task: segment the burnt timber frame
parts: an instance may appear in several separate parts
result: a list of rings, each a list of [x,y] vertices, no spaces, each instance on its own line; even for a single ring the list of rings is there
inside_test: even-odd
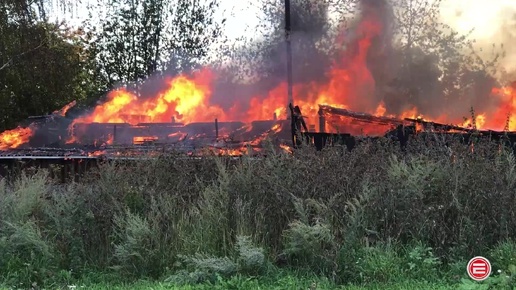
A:
[[[325,114],[342,116],[366,123],[373,123],[387,125],[392,125],[393,129],[385,133],[383,137],[398,142],[403,151],[411,138],[418,136],[426,140],[434,140],[438,136],[452,138],[459,141],[464,144],[471,145],[475,138],[500,142],[500,143],[512,149],[516,155],[516,132],[485,130],[481,130],[427,121],[420,119],[407,118],[401,119],[386,117],[381,117],[359,112],[354,112],[349,110],[323,105],[319,106],[319,132],[308,132],[305,121],[298,106],[288,105],[292,114],[291,124],[292,132],[292,143],[294,148],[298,148],[302,145],[304,140],[306,144],[313,144],[318,151],[327,146],[341,145],[345,145],[350,152],[359,141],[356,137],[346,133],[334,134],[324,132],[326,124],[325,119]],[[419,133],[416,129],[417,125],[423,126],[423,131]],[[380,137],[369,137],[363,138],[368,140],[382,138]]]
[[[290,102],[289,107],[291,115],[291,131],[292,145],[294,149],[299,148],[305,143],[307,145],[314,145],[317,151],[321,151],[325,146],[345,145],[349,151],[355,146],[356,142],[355,138],[350,133],[337,133],[315,132],[309,132],[305,121],[299,106],[295,106]],[[324,131],[325,125],[325,119],[321,111],[319,113],[320,131]]]
[[[470,145],[476,137],[500,142],[516,151],[516,132],[505,132],[485,130],[477,130],[416,119],[408,119],[401,120],[390,118],[377,117],[342,109],[320,106],[319,115],[319,132],[309,132],[306,123],[299,107],[290,103],[289,107],[291,115],[290,123],[293,148],[299,148],[304,145],[313,146],[319,151],[326,147],[338,145],[344,146],[350,151],[362,140],[348,133],[325,133],[325,114],[336,114],[370,123],[392,124],[396,128],[388,132],[383,136],[400,143],[401,149],[405,147],[411,136],[420,136],[424,139],[431,141],[438,135],[456,137],[463,143]],[[83,152],[70,150],[65,154],[56,154],[51,151],[37,155],[24,153],[8,155],[0,153],[0,178],[12,176],[21,170],[33,167],[49,169],[52,177],[57,178],[62,182],[72,179],[76,181],[89,169],[98,166],[104,162],[120,161],[125,162],[131,162],[153,158],[145,154],[135,155],[124,155],[118,156],[114,153],[98,156],[89,156]],[[155,146],[150,146],[150,152],[166,152],[165,147]],[[219,138],[219,123],[216,119],[214,124],[215,134],[215,139]],[[147,152],[141,146],[131,147],[136,153]],[[416,123],[425,128],[424,132],[416,132]],[[199,159],[203,157],[178,155],[178,158],[188,158]],[[114,146],[116,153],[124,150],[120,147]],[[366,137],[367,140],[376,139],[382,137]],[[59,151],[66,151],[66,149],[52,149]],[[231,159],[238,159],[241,157],[231,157]],[[141,147],[142,151],[134,150]],[[216,148],[220,149],[232,149],[230,148]],[[407,122],[413,124],[407,126]]]

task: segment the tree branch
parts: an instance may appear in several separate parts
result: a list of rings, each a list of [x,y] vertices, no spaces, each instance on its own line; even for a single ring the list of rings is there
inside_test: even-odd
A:
[[[32,52],[37,50],[43,46],[45,42],[46,41],[42,41],[38,46],[32,49],[19,54],[11,58],[4,64],[0,67],[0,71],[8,67],[13,61],[15,59]]]

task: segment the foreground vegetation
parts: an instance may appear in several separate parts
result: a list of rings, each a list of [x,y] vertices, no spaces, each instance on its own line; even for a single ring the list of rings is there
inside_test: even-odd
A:
[[[442,281],[431,282],[417,281],[409,281],[385,284],[380,283],[365,285],[354,285],[338,286],[325,279],[315,277],[303,278],[287,275],[285,276],[273,276],[264,278],[256,279],[247,278],[239,276],[226,280],[221,280],[214,283],[207,283],[191,285],[184,285],[180,286],[169,283],[144,281],[133,283],[93,283],[83,282],[76,285],[70,285],[66,288],[101,290],[119,290],[126,289],[135,290],[152,289],[159,290],[163,289],[174,290],[197,290],[220,289],[266,289],[276,290],[323,289],[378,290],[411,290],[415,289],[430,290],[438,290],[457,289],[458,285]],[[8,287],[0,288],[1,290],[8,289]]]
[[[390,285],[434,289],[455,284],[470,290],[481,284],[470,282],[465,272],[467,261],[478,254],[488,257],[493,265],[493,276],[481,285],[510,285],[516,275],[516,207],[515,198],[516,180],[514,155],[496,144],[477,142],[474,148],[454,143],[449,146],[428,147],[420,142],[412,142],[405,152],[386,141],[360,144],[351,154],[340,147],[319,152],[300,150],[291,155],[270,150],[268,157],[263,159],[242,158],[238,162],[216,156],[198,160],[167,157],[130,164],[106,164],[91,172],[81,182],[64,185],[54,184],[44,172],[24,175],[9,184],[5,179],[0,182],[0,271],[2,284],[14,287],[48,286],[55,287],[83,283],[101,285],[147,279],[153,288],[190,285],[188,289],[208,289],[213,282],[221,287],[274,287],[298,289],[316,283],[319,290],[348,284],[361,285]],[[90,273],[102,273],[95,281]]]

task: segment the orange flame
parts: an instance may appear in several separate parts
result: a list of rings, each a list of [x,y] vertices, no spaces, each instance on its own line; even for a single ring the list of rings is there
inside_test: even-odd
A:
[[[0,133],[0,150],[6,150],[10,148],[17,148],[25,143],[29,142],[30,137],[32,137],[34,133],[33,129],[29,127],[25,128],[21,127],[17,127],[17,128]]]
[[[516,118],[513,114],[516,110],[516,82],[509,86],[498,88],[493,88],[492,92],[495,96],[499,97],[501,103],[496,112],[493,119],[484,118],[485,126],[490,127],[497,127],[499,130],[504,128],[510,131],[516,130]]]
[[[76,105],[76,101],[72,101],[72,102],[66,105],[62,108],[59,110],[53,112],[53,114],[56,114],[61,116],[65,116],[66,114],[70,109]]]
[[[76,119],[74,123],[90,123],[94,122],[103,123],[128,123],[134,125],[141,122],[169,122],[176,120],[186,123],[204,121],[213,121],[216,117],[221,120],[225,119],[225,113],[220,107],[208,105],[210,93],[209,83],[213,77],[210,71],[203,70],[191,79],[183,75],[167,80],[168,88],[154,97],[147,98],[144,96],[140,97],[124,89],[118,89],[113,91],[108,94],[108,101],[103,104],[96,107],[92,113],[86,116]]]

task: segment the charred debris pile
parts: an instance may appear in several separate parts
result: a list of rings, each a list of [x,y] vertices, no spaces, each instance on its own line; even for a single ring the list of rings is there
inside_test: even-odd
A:
[[[67,111],[74,103],[49,115],[30,117],[15,130],[11,130],[14,138],[19,138],[18,142],[13,142],[16,146],[0,148],[0,159],[57,159],[62,158],[71,159],[94,158],[129,158],[164,153],[181,153],[185,155],[198,156],[213,153],[219,155],[238,156],[246,154],[254,155],[259,154],[263,147],[264,140],[270,140],[275,145],[287,151],[304,146],[314,146],[318,151],[328,146],[343,145],[350,151],[361,140],[384,138],[398,142],[403,149],[412,136],[429,136],[442,135],[454,138],[458,137],[460,141],[469,144],[472,136],[497,140],[505,140],[511,147],[516,141],[516,132],[482,130],[438,123],[416,118],[397,118],[380,116],[319,104],[319,129],[308,128],[299,106],[289,105],[291,119],[287,120],[279,120],[273,115],[270,120],[258,120],[250,123],[238,122],[220,122],[216,119],[212,122],[200,122],[185,124],[173,121],[166,123],[75,123],[75,118],[68,116]],[[384,126],[388,129],[383,136],[360,136],[346,133],[345,124],[340,132],[336,132],[332,122],[336,118],[341,120],[346,119],[345,123],[362,124],[369,126]],[[20,134],[16,135],[17,131],[25,130],[25,135]]]
[[[300,137],[307,143],[313,143],[318,151],[328,145],[332,146],[336,144],[346,145],[349,151],[360,141],[373,139],[384,138],[398,142],[403,149],[412,137],[418,137],[429,140],[433,140],[438,136],[443,138],[438,139],[447,141],[456,140],[468,145],[474,141],[474,138],[478,138],[502,142],[506,145],[510,146],[516,152],[516,132],[508,131],[483,130],[472,127],[464,127],[440,123],[427,120],[420,118],[398,118],[372,115],[367,113],[351,111],[351,110],[324,105],[319,105],[319,132],[325,132],[328,125],[328,119],[340,118],[340,120],[345,119],[349,122],[385,126],[389,128],[383,136],[369,137],[360,137],[345,133],[335,134],[325,134],[308,132],[299,107],[291,108],[293,114],[292,129],[294,147],[302,146],[303,142]]]

